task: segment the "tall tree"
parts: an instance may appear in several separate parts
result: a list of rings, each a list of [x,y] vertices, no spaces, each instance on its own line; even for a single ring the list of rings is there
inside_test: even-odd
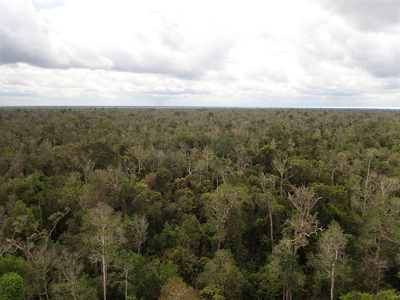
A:
[[[215,233],[215,236],[218,242],[217,249],[218,251],[220,249],[220,245],[222,240],[224,240],[227,232],[226,229],[228,218],[232,210],[240,206],[245,199],[246,195],[245,191],[240,187],[234,187],[228,184],[223,184],[217,189],[215,193],[211,195],[206,203],[206,208],[209,219]]]
[[[51,293],[55,299],[71,299],[75,300],[82,299],[89,299],[93,300],[97,299],[95,291],[92,287],[88,286],[87,281],[83,273],[83,263],[79,259],[79,255],[77,252],[69,253],[66,249],[62,249],[60,254],[54,260],[54,264],[58,272],[58,277],[51,284]]]
[[[240,270],[236,265],[236,263],[229,250],[217,250],[214,258],[208,261],[204,268],[204,272],[199,275],[197,283],[198,287],[202,289],[200,293],[205,299],[217,299],[221,300],[228,299],[242,299],[242,286],[244,282],[244,277]]]
[[[146,217],[143,215],[137,215],[135,214],[133,218],[134,225],[135,243],[137,247],[137,252],[139,255],[141,245],[144,244],[147,238],[147,234],[148,224]]]
[[[120,215],[114,213],[113,209],[105,203],[99,202],[97,206],[89,211],[83,218],[83,223],[84,237],[83,241],[87,243],[91,248],[89,259],[94,264],[100,263],[102,268],[101,276],[103,287],[104,300],[106,300],[107,285],[108,281],[107,275],[109,266],[115,257],[115,253],[119,246],[125,242],[123,226]]]
[[[278,264],[283,272],[288,272],[284,277],[285,279],[285,299],[292,299],[292,290],[296,283],[296,282],[301,283],[302,282],[295,279],[302,276],[296,276],[296,270],[297,263],[296,259],[299,248],[306,246],[308,243],[308,238],[322,229],[319,224],[316,214],[312,215],[311,211],[314,206],[321,198],[315,198],[313,193],[304,186],[299,188],[293,187],[293,194],[288,193],[289,198],[295,208],[293,215],[286,221],[288,225],[286,229],[285,236],[281,241],[279,247],[283,251],[284,255],[287,259],[288,264],[286,269],[285,265]],[[292,253],[290,256],[287,249],[291,249]],[[273,257],[279,257],[279,253],[275,254]]]
[[[283,188],[284,180],[289,179],[295,176],[298,170],[296,168],[298,161],[297,159],[287,156],[289,155],[285,152],[278,152],[272,161],[272,164],[274,168],[279,175],[280,181],[280,194],[282,197],[283,193]]]
[[[334,292],[335,282],[338,277],[344,278],[348,273],[349,268],[347,259],[345,253],[345,248],[347,241],[339,224],[333,221],[329,226],[329,228],[323,235],[318,246],[318,253],[310,259],[310,264],[316,268],[318,273],[318,277],[330,280],[330,299],[334,300]]]
[[[276,177],[272,175],[266,175],[262,173],[259,180],[259,184],[261,187],[263,192],[260,196],[260,204],[265,204],[267,207],[269,216],[270,224],[270,235],[271,243],[273,243],[274,236],[273,233],[273,224],[274,226],[273,217],[273,213],[277,205],[277,203],[275,197],[273,193],[275,187],[275,183]]]

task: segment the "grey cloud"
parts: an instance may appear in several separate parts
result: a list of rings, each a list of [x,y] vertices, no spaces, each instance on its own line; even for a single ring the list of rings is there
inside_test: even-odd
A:
[[[367,35],[361,35],[361,36],[350,39],[345,43],[344,48],[346,52],[346,59],[349,66],[360,67],[364,69],[374,76],[382,78],[387,77],[396,77],[400,75],[400,41],[397,37],[396,40],[391,39],[387,41],[381,41],[377,38],[371,37]]]
[[[323,1],[317,1],[321,6],[343,17],[351,24],[362,30],[369,31],[378,31],[382,30],[386,27],[392,25],[396,26],[400,24],[400,0],[325,0]]]
[[[302,30],[302,34],[299,39],[294,42],[296,47],[299,60],[305,69],[310,70],[310,62],[320,63],[324,61],[328,61],[346,68],[359,68],[365,70],[373,76],[378,78],[397,77],[400,75],[400,40],[396,34],[400,33],[400,29],[393,33],[368,33],[355,29],[350,29],[345,26],[339,26],[326,20],[321,19],[316,23],[306,24]]]
[[[154,49],[144,47],[142,48],[128,50],[114,47],[103,50],[103,55],[115,64],[113,70],[138,73],[147,73],[171,75],[185,79],[197,79],[203,77],[209,71],[223,68],[225,59],[228,55],[229,51],[233,44],[232,40],[219,37],[210,37],[210,40],[204,42],[194,46],[180,45],[178,40],[168,36],[168,48],[171,46],[174,50],[162,48],[156,52]],[[188,49],[179,49],[185,47]]]
[[[0,4],[1,17],[0,20],[0,64],[26,63],[32,65],[45,68],[71,68],[75,67],[88,68],[108,68],[112,67],[112,63],[97,53],[96,50],[86,45],[73,44],[72,42],[67,42],[56,48],[52,43],[50,37],[50,27],[44,22],[40,22],[35,14],[33,5],[28,1],[23,0],[18,2],[18,0]]]
[[[255,80],[262,81],[266,80],[271,82],[274,83],[280,84],[281,83],[289,83],[289,79],[288,79],[286,71],[282,68],[277,68],[273,69],[267,68],[263,68],[254,72],[248,73],[246,73],[246,76]]]
[[[384,83],[384,87],[385,89],[390,90],[400,89],[400,78],[396,79],[390,78],[391,79],[386,79]]]
[[[1,64],[20,62],[24,62],[35,65],[44,65],[47,63],[49,55],[49,50],[51,47],[48,33],[44,27],[40,26],[33,13],[33,9],[32,5],[20,4],[18,1],[5,2],[0,3],[1,18],[0,25],[0,45],[1,53],[0,60]]]
[[[20,62],[44,68],[64,69],[75,68],[100,69],[139,73],[166,74],[187,79],[202,78],[208,71],[223,68],[224,61],[233,43],[233,39],[216,33],[204,41],[186,40],[179,34],[179,25],[170,20],[161,19],[161,27],[157,33],[162,46],[158,48],[140,35],[127,37],[133,39],[135,47],[131,49],[120,48],[116,45],[102,47],[76,43],[69,41],[64,41],[56,47],[51,41],[50,37],[51,31],[50,27],[43,22],[41,24],[34,10],[34,6],[27,0],[16,0],[13,6],[0,5],[3,16],[0,21],[1,30],[0,37],[0,64],[11,64]]]

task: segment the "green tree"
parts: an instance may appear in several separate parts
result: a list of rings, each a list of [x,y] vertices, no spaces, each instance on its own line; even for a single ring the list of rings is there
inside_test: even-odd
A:
[[[204,267],[204,272],[198,276],[197,285],[201,290],[200,294],[204,296],[207,299],[217,299],[221,300],[226,299],[242,299],[242,286],[245,281],[244,276],[236,265],[236,263],[229,250],[217,250],[213,259],[206,263]]]
[[[270,235],[271,243],[273,243],[274,236],[273,233],[274,222],[273,218],[273,214],[275,210],[276,210],[278,205],[276,201],[276,197],[274,196],[275,180],[276,176],[269,176],[262,173],[259,179],[259,184],[261,187],[263,192],[260,196],[259,204],[267,206],[269,216],[270,224]]]
[[[22,277],[17,274],[18,273],[11,272],[3,275],[0,279],[0,299],[5,300],[21,300],[23,299],[24,291],[23,281]]]
[[[267,272],[269,276],[270,280],[273,284],[277,284],[283,291],[283,300],[290,300],[292,296],[292,291],[297,291],[300,287],[304,285],[305,277],[301,270],[300,266],[298,263],[297,258],[298,258],[297,254],[293,252],[293,241],[286,238],[283,238],[280,242],[274,249],[274,251],[270,257],[270,263],[267,267]]]
[[[125,300],[135,299],[135,294],[134,290],[135,288],[131,278],[135,271],[135,269],[139,263],[141,257],[140,254],[137,254],[132,251],[121,250],[115,259],[114,267],[119,271],[114,275],[118,277],[122,280],[120,286],[124,290]]]

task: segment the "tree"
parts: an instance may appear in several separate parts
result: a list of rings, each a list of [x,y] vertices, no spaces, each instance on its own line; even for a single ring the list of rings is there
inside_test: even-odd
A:
[[[319,226],[319,222],[316,214],[312,214],[311,211],[314,206],[322,197],[315,198],[313,192],[312,192],[304,186],[299,188],[293,187],[294,195],[288,193],[289,198],[296,210],[292,217],[287,220],[289,227],[288,229],[293,233],[293,249],[294,253],[297,253],[298,249],[307,245],[308,241],[307,239],[310,235],[319,233],[317,232],[323,230]]]
[[[303,285],[305,281],[305,277],[302,273],[299,265],[297,259],[297,254],[293,252],[293,241],[287,238],[283,238],[280,242],[275,248],[274,251],[270,257],[270,263],[267,267],[269,277],[272,283],[278,283],[283,290],[283,300],[290,300],[292,296],[292,291],[298,289]]]
[[[137,252],[139,255],[141,245],[146,241],[147,235],[148,224],[145,216],[143,215],[137,215],[135,214],[133,218],[134,225],[135,243],[137,247]]]
[[[53,268],[53,261],[56,256],[56,251],[51,240],[52,234],[55,230],[59,221],[69,213],[69,207],[64,213],[58,212],[53,214],[48,218],[52,223],[52,227],[50,231],[42,230],[38,229],[39,224],[34,219],[31,209],[26,208],[22,201],[17,201],[13,210],[11,210],[12,214],[6,221],[4,226],[1,232],[9,236],[5,238],[5,245],[2,252],[11,252],[21,251],[28,260],[32,268],[32,272],[36,283],[36,292],[41,299],[42,294],[49,300],[48,289],[48,283],[49,281],[48,274]],[[6,230],[3,229],[7,226]]]
[[[354,210],[361,213],[362,221],[364,226],[360,238],[360,242],[366,254],[364,259],[365,267],[365,274],[370,283],[373,292],[378,292],[382,283],[383,270],[389,268],[394,261],[392,255],[388,255],[391,249],[400,247],[400,225],[398,221],[398,217],[400,213],[400,203],[399,198],[394,197],[399,189],[399,184],[400,180],[397,178],[389,178],[370,171],[372,156],[370,156],[368,163],[367,175],[365,180],[362,185],[356,184],[354,189],[355,191],[352,198],[352,206]]]
[[[134,294],[132,290],[132,284],[130,280],[130,276],[134,271],[137,266],[136,266],[141,257],[140,254],[137,254],[132,251],[121,250],[118,254],[115,260],[114,267],[119,271],[117,276],[122,279],[123,287],[125,298],[124,300],[137,299],[131,296],[128,296],[128,291],[130,292],[129,294]]]
[[[297,167],[298,160],[294,158],[289,157],[287,153],[285,152],[278,152],[272,161],[272,164],[275,170],[278,172],[280,180],[280,194],[282,197],[283,193],[283,184],[285,179],[287,179],[291,178],[295,176],[297,172],[296,165]]]
[[[198,278],[197,285],[202,289],[200,293],[201,295],[205,296],[205,299],[217,299],[221,300],[228,299],[242,299],[242,286],[244,282],[244,276],[236,265],[236,263],[229,250],[217,250],[213,259],[207,262],[204,268],[204,272],[199,275]]]
[[[211,195],[206,203],[206,210],[211,224],[214,230],[216,239],[218,240],[217,250],[221,249],[220,248],[221,241],[225,239],[226,233],[226,227],[229,216],[232,210],[240,206],[246,197],[245,191],[239,187],[234,187],[228,184],[223,184],[217,189],[215,193]]]
[[[124,232],[120,215],[114,213],[113,209],[105,203],[99,202],[96,208],[90,210],[83,218],[84,242],[91,246],[89,258],[90,261],[95,264],[100,263],[102,268],[101,275],[103,288],[104,300],[106,300],[106,295],[108,279],[107,277],[108,269],[115,256],[115,252],[121,244],[125,243]]]
[[[269,145],[265,145],[260,149],[259,150],[255,158],[255,162],[263,166],[264,172],[266,173],[270,173],[272,170],[271,165],[273,158],[276,153],[276,150]]]
[[[212,143],[212,147],[215,152],[219,152],[224,158],[227,158],[230,152],[234,150],[236,144],[235,140],[231,137],[227,135],[223,134],[220,134]]]
[[[54,259],[54,263],[58,271],[58,278],[51,283],[51,293],[55,299],[71,299],[75,300],[82,299],[97,299],[95,291],[92,287],[88,286],[86,277],[83,273],[83,263],[79,259],[79,255],[77,252],[69,253],[66,249],[62,249],[60,255]]]
[[[273,213],[277,205],[277,203],[273,194],[273,190],[275,186],[275,176],[269,176],[262,173],[259,180],[259,183],[261,187],[263,192],[260,196],[260,200],[261,204],[265,204],[267,206],[269,215],[270,223],[270,235],[271,243],[273,243]]]
[[[193,288],[185,283],[184,283],[182,278],[173,277],[168,284],[164,287],[161,296],[157,299],[160,300],[200,300],[200,298]]]
[[[299,248],[306,246],[308,243],[308,238],[313,234],[317,234],[318,231],[322,231],[316,215],[311,214],[311,211],[314,206],[321,198],[315,198],[313,193],[304,186],[299,188],[293,187],[293,195],[289,193],[288,194],[290,200],[296,209],[293,215],[286,221],[288,225],[286,229],[285,236],[281,241],[277,248],[281,251],[273,254],[274,260],[278,260],[276,269],[280,270],[285,273],[281,279],[284,284],[284,291],[286,292],[285,299],[291,299],[292,295],[292,290],[294,286],[303,284],[302,283],[301,277],[296,270],[297,263],[296,259]],[[279,261],[280,255],[285,258],[286,263],[282,265]],[[292,252],[292,254],[289,253],[289,248]]]
[[[0,299],[3,300],[21,300],[23,299],[24,291],[23,281],[22,277],[17,274],[18,273],[11,272],[3,275],[0,279]]]
[[[243,145],[239,145],[234,148],[236,156],[236,164],[239,174],[243,174],[246,168],[249,164],[251,160],[251,159]]]
[[[335,282],[338,277],[344,278],[348,272],[348,261],[344,252],[347,241],[339,224],[333,221],[329,226],[329,228],[323,235],[319,242],[318,253],[310,259],[310,264],[317,269],[319,277],[330,280],[330,299],[334,300],[334,290]]]

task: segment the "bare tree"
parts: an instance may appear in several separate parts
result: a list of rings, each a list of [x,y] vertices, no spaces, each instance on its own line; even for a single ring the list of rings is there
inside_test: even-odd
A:
[[[234,187],[228,184],[224,184],[219,187],[215,193],[210,196],[209,200],[206,204],[206,208],[208,215],[210,221],[216,234],[218,242],[217,250],[219,251],[221,242],[225,238],[226,234],[226,227],[229,215],[232,210],[240,206],[245,199],[246,195],[244,190],[238,187]]]
[[[293,233],[294,253],[297,253],[298,249],[307,245],[308,241],[307,239],[310,235],[319,233],[317,231],[322,231],[322,227],[319,227],[319,222],[316,214],[311,214],[311,210],[315,205],[322,197],[315,198],[313,192],[303,186],[299,188],[293,187],[293,195],[288,192],[288,197],[296,209],[296,211],[292,217],[287,220],[287,224],[288,223]]]
[[[51,292],[55,297],[55,299],[66,299],[66,297],[71,296],[74,300],[83,299],[98,299],[95,295],[95,291],[87,286],[85,279],[82,275],[83,271],[83,263],[79,259],[79,254],[76,252],[70,253],[65,249],[63,249],[60,254],[54,259],[54,263],[58,271],[58,276],[57,280],[53,281],[51,288]]]
[[[115,256],[115,252],[119,246],[125,242],[123,226],[120,216],[114,213],[113,209],[105,203],[99,202],[96,208],[89,211],[84,217],[83,224],[85,233],[84,237],[84,241],[92,246],[89,260],[95,264],[100,263],[102,267],[102,279],[104,300],[106,300],[106,294],[108,279],[107,277],[108,269]]]
[[[297,264],[296,257],[299,248],[306,246],[308,243],[308,239],[311,235],[316,234],[320,231],[322,231],[316,215],[311,214],[311,211],[314,206],[321,198],[315,198],[313,193],[304,186],[299,188],[293,187],[293,194],[288,193],[288,196],[295,208],[294,214],[286,221],[289,226],[286,230],[283,240],[281,240],[280,245],[285,245],[285,249],[290,248],[293,254],[288,256],[288,267],[282,268],[282,272],[288,272],[285,276],[285,288],[284,299],[292,299],[292,290],[296,281],[299,276],[295,276],[295,268]]]
[[[147,234],[148,224],[145,216],[143,215],[137,215],[135,214],[133,218],[134,226],[135,239],[135,243],[137,247],[137,253],[140,253],[140,249],[141,245],[145,242],[147,238]]]
[[[206,163],[206,171],[208,172],[210,167],[213,160],[214,153],[212,149],[208,146],[203,149],[203,153],[204,159]]]
[[[287,153],[285,152],[278,152],[274,158],[272,162],[273,166],[278,173],[279,174],[280,182],[280,194],[282,197],[283,193],[283,183],[285,179],[288,179],[294,177],[298,171],[296,167],[298,162],[298,159],[293,158],[289,157]]]
[[[316,268],[320,277],[328,279],[330,282],[330,299],[334,300],[334,292],[335,282],[338,277],[344,278],[350,269],[347,264],[348,260],[344,252],[347,241],[338,223],[334,222],[330,224],[330,225],[328,230],[323,234],[318,247],[319,250],[317,255],[311,258],[310,264]]]
[[[41,300],[44,295],[47,300],[49,299],[48,282],[48,277],[47,275],[54,265],[53,262],[57,254],[55,249],[50,241],[51,236],[59,221],[68,214],[69,210],[68,207],[64,213],[58,212],[50,216],[49,220],[52,221],[53,225],[50,231],[43,230],[39,230],[39,226],[38,222],[30,223],[35,220],[30,214],[29,209],[25,209],[25,213],[15,218],[11,225],[13,231],[10,238],[4,237],[4,244],[2,245],[1,254],[5,252],[12,253],[16,251],[21,251],[32,265],[35,279],[37,284],[36,289]],[[21,234],[27,225],[33,230],[32,234],[24,238],[23,239]],[[22,210],[25,206],[25,205],[21,206]]]
[[[243,174],[246,168],[249,164],[251,159],[243,145],[239,145],[234,148],[236,155],[236,165],[238,170],[240,174]]]

